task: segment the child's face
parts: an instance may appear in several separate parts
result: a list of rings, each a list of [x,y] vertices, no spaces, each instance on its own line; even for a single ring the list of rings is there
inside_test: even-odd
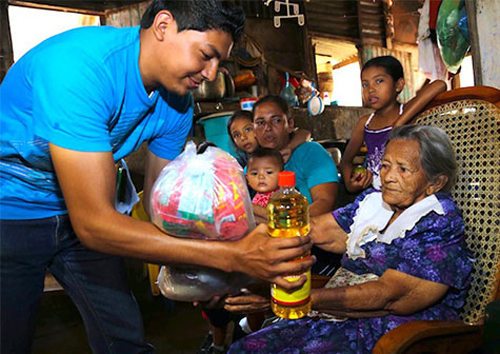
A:
[[[243,150],[246,154],[253,152],[257,148],[258,144],[254,133],[253,122],[246,118],[236,118],[231,125],[230,130],[231,135],[235,144],[237,148]]]
[[[266,193],[275,190],[278,186],[278,174],[281,170],[278,162],[272,157],[260,157],[258,158],[252,158],[248,161],[246,177],[251,188],[260,193]]]
[[[396,83],[383,67],[369,67],[362,72],[361,76],[363,101],[367,106],[376,110],[379,110],[396,101],[399,93],[404,88],[404,79],[399,79]]]

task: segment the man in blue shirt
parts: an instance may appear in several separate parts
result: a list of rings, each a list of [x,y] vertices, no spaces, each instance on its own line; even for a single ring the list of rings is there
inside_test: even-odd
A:
[[[144,140],[148,143],[144,191],[147,204],[151,187],[163,167],[180,153],[192,123],[192,96],[188,93],[206,80],[214,80],[220,60],[227,59],[234,42],[243,30],[244,12],[224,0],[154,0],[143,16],[140,28],[89,27],[68,31],[44,41],[12,66],[0,87],[0,221],[1,353],[30,353],[36,312],[43,289],[44,274],[48,267],[77,306],[84,320],[92,351],[96,353],[145,353],[154,350],[144,340],[140,312],[127,284],[121,256],[134,257],[154,262],[192,264],[239,272],[277,283],[286,288],[296,287],[282,278],[281,274],[301,272],[311,264],[285,263],[310,249],[309,239],[278,240],[265,237],[263,225],[237,242],[210,242],[172,237],[162,232],[152,224],[133,219],[115,210],[116,177],[115,162],[137,149]]]

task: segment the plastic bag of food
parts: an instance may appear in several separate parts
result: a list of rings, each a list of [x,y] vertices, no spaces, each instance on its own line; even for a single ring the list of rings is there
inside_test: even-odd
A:
[[[151,193],[150,214],[155,225],[172,236],[211,240],[233,241],[242,238],[255,227],[255,223],[251,203],[242,168],[230,154],[216,147],[209,147],[201,154],[197,154],[195,143],[189,142],[182,154],[172,161],[163,169],[154,185]],[[222,295],[236,291],[249,282],[250,278],[240,273],[227,273],[214,269],[192,266],[174,265],[162,266],[158,280],[160,289],[163,295],[174,300],[189,301],[205,301],[217,295]]]
[[[442,58],[449,72],[456,74],[460,67],[462,62],[470,47],[470,42],[468,36],[468,30],[465,34],[463,27],[467,22],[466,10],[464,0],[443,0],[439,9],[436,28],[438,43]]]
[[[231,155],[216,147],[210,147],[202,154],[196,154],[196,145],[190,141],[181,155],[170,163],[163,169],[152,190],[151,210],[152,220],[154,224],[171,235],[180,237],[199,238],[217,240],[236,240],[241,238],[254,228],[255,224],[249,195],[242,168],[239,164]]]

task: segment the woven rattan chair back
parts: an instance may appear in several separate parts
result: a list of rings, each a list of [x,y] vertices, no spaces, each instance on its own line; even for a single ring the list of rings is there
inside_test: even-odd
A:
[[[466,302],[461,312],[461,317],[465,322],[474,323],[483,317],[486,305],[495,299],[498,291],[500,271],[500,110],[495,104],[479,99],[461,99],[439,105],[425,111],[416,119],[415,124],[436,126],[441,128],[446,132],[453,142],[459,167],[459,171],[456,184],[452,193],[454,199],[462,211],[466,227],[466,242],[475,259],[471,283]]]

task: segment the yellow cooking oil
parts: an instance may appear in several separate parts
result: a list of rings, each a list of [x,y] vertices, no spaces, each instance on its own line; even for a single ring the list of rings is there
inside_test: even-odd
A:
[[[280,189],[272,196],[267,206],[268,222],[268,232],[270,236],[275,237],[286,238],[298,236],[306,236],[309,232],[310,228],[309,221],[309,205],[307,199],[294,188],[295,184],[295,176],[294,172],[284,171],[279,173],[279,185]],[[308,279],[300,289],[290,292],[274,284],[271,285],[271,306],[273,311],[277,316],[288,319],[297,319],[306,316],[311,310],[310,292],[311,286],[311,273],[309,269],[306,273]],[[301,274],[290,274],[284,278],[291,282],[297,281]],[[299,262],[309,258],[309,254],[292,261]]]

